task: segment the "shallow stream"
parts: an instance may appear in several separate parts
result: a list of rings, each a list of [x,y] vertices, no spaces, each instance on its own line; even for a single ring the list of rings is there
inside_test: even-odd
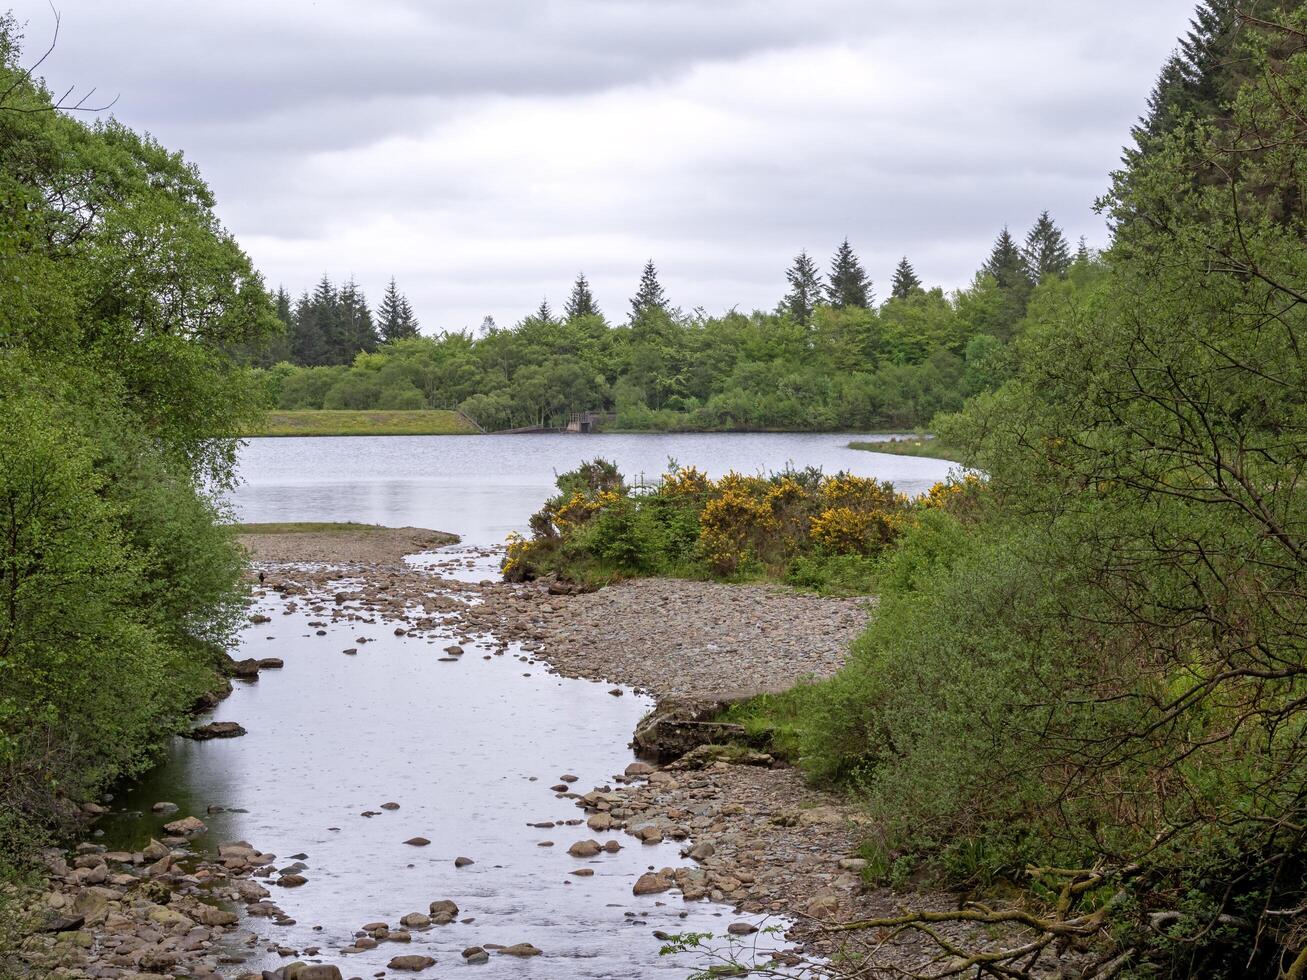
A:
[[[175,741],[165,762],[116,799],[104,840],[115,847],[142,846],[168,819],[194,813],[210,827],[196,846],[243,839],[288,865],[303,853],[305,886],[271,891],[294,925],[251,919],[247,928],[297,951],[313,945],[350,975],[376,975],[393,955],[412,952],[436,957],[432,977],[467,968],[487,977],[608,977],[687,976],[702,960],[661,956],[654,932],[723,932],[737,917],[728,906],[683,902],[676,891],[637,899],[631,885],[644,870],[684,864],[677,842],[646,845],[622,833],[595,834],[581,825],[538,828],[530,824],[583,819],[584,812],[549,789],[565,774],[576,776],[578,792],[609,783],[634,759],[626,742],[651,701],[602,683],[556,677],[512,647],[501,656],[472,643],[457,662],[440,661],[442,648],[457,638],[395,636],[390,624],[321,623],[303,603],[292,613],[271,593],[255,608],[272,621],[247,627],[235,657],[280,657],[286,665],[238,686],[212,717],[242,723],[247,736],[207,742]],[[947,462],[849,451],[846,436],[576,436],[254,439],[242,455],[243,484],[232,500],[242,520],[354,521],[430,527],[460,533],[470,545],[496,545],[548,495],[554,474],[598,454],[617,459],[626,473],[657,476],[669,456],[715,473],[813,465],[893,479],[902,490],[919,491],[948,472]],[[442,898],[457,902],[462,922],[414,933],[412,944],[390,943],[344,958],[338,952],[364,923],[397,920]],[[460,951],[470,945],[525,943],[540,947],[545,955],[525,960],[497,955],[485,966],[463,967]],[[570,844],[588,838],[619,841],[621,851],[582,861],[566,854]],[[285,963],[264,942],[232,974]],[[490,578],[492,567],[473,561],[457,574]],[[155,815],[149,807],[162,799],[179,805],[180,814]],[[422,848],[403,843],[416,835],[432,841]],[[582,866],[594,869],[592,878],[568,874]],[[456,869],[459,855],[476,863]]]

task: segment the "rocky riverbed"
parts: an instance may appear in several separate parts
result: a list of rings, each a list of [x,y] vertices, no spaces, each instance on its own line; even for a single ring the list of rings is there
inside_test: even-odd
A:
[[[664,704],[706,704],[834,673],[871,610],[867,601],[824,599],[774,588],[663,580],[635,580],[591,594],[574,594],[558,583],[507,584],[479,575],[495,562],[493,552],[447,552],[420,566],[399,559],[427,532],[406,528],[389,534],[337,536],[337,543],[310,535],[279,536],[255,567],[262,577],[255,593],[279,599],[283,613],[305,612],[325,642],[329,627],[381,627],[402,637],[439,638],[445,669],[477,670],[473,649],[486,658],[516,654],[529,666],[648,690]],[[593,873],[581,860],[617,847],[620,836],[642,845],[681,841],[681,862],[651,869],[634,882],[633,896],[716,900],[753,916],[722,931],[719,945],[747,946],[762,916],[777,916],[794,944],[772,961],[803,972],[806,957],[828,955],[849,940],[829,937],[825,924],[892,912],[901,906],[956,908],[950,896],[900,894],[863,885],[860,844],[875,831],[847,801],[815,791],[794,771],[755,751],[703,746],[663,765],[637,762],[605,784],[593,787],[566,780],[552,787],[555,796],[580,808],[576,818],[535,823],[579,861],[573,875]],[[203,825],[193,817],[139,852],[113,853],[89,839],[70,854],[47,852],[51,884],[31,908],[37,928],[23,947],[26,963],[39,975],[85,978],[239,975],[252,949],[295,961],[282,980],[334,980],[353,954],[385,944],[395,948],[389,971],[426,970],[430,957],[401,948],[415,936],[459,915],[442,896],[402,920],[362,922],[347,948],[280,948],[259,937],[258,921],[287,922],[273,891],[302,885],[306,869],[295,855],[280,860],[243,841],[226,842],[210,857],[188,847]],[[892,932],[856,937],[858,949],[872,947],[887,976],[899,969],[938,970],[939,950],[910,933]],[[488,943],[466,947],[462,960],[475,966],[494,955],[529,958],[540,952],[529,942],[506,947]],[[281,662],[243,661],[246,670],[275,669]],[[197,737],[241,737],[237,726]],[[363,634],[338,655],[358,656]]]

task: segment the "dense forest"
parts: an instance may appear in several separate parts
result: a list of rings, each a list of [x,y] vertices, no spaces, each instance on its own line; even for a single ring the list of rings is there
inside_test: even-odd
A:
[[[465,331],[420,336],[409,303],[392,282],[374,318],[353,281],[337,287],[327,277],[293,303],[283,289],[273,297],[287,330],[277,342],[255,353],[271,404],[282,409],[460,409],[488,430],[556,423],[577,411],[611,411],[622,429],[863,429],[911,427],[926,423],[939,411],[957,410],[965,397],[996,386],[1013,370],[1011,342],[1024,332],[1027,320],[1094,282],[1100,265],[1082,243],[1074,255],[1052,217],[1044,213],[1020,242],[1004,228],[968,288],[951,294],[924,287],[906,256],[895,269],[887,299],[880,304],[858,256],[847,239],[837,248],[825,276],[807,252],[800,252],[785,277],[789,288],[773,312],[685,314],[667,299],[652,259],[645,267],[624,322],[613,326],[598,308],[584,274],[578,276],[563,310],[555,313],[546,302],[514,327],[503,330],[488,320],[478,335]]]
[[[1076,977],[1307,978],[1307,4],[1207,2],[1165,70],[1102,204],[1115,241],[1081,281],[1054,285],[1056,301],[1031,302],[1021,331],[1005,340],[1004,377],[932,423],[944,442],[986,478],[961,477],[912,502],[873,482],[804,472],[713,480],[674,469],[652,493],[632,493],[602,460],[559,478],[559,492],[532,520],[532,537],[512,544],[508,572],[522,578],[552,572],[590,581],[653,573],[737,578],[782,575],[799,584],[872,587],[880,596],[875,617],[836,677],[737,705],[726,717],[819,782],[857,794],[875,828],[863,851],[876,884],[946,883],[971,897],[956,910],[910,909],[859,925],[936,941],[952,975],[1030,977],[1041,949],[1078,953]],[[969,945],[939,930],[949,922],[1025,928],[1007,949]]]

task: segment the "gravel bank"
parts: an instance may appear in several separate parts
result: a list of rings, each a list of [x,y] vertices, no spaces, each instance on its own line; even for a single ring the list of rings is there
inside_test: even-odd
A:
[[[472,615],[474,623],[491,627],[496,633],[522,639],[563,675],[600,678],[633,686],[659,698],[682,697],[716,700],[787,689],[800,679],[828,677],[840,668],[851,644],[867,623],[869,604],[866,599],[828,599],[767,586],[733,585],[679,580],[639,579],[611,586],[594,593],[571,596],[541,595],[539,587],[527,588]]]
[[[389,528],[372,525],[306,524],[239,524],[237,539],[254,561],[263,563],[316,562],[332,564],[400,565],[405,555],[458,542],[457,535],[416,527]]]

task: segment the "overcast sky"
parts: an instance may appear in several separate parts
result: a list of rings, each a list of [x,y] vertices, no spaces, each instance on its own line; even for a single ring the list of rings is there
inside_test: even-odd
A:
[[[1101,246],[1107,232],[1093,209],[1161,65],[1192,12],[1193,0],[555,0],[54,0],[64,19],[57,49],[42,69],[52,89],[76,84],[118,97],[113,113],[196,162],[218,196],[218,212],[269,280],[298,293],[322,276],[355,277],[375,304],[392,273],[413,302],[425,332],[516,321],[546,297],[559,309],[578,270],[586,272],[609,319],[623,320],[644,260],[653,257],[671,301],[685,309],[772,308],[785,290],[784,270],[801,247],[825,265],[842,237],[852,240],[883,298],[893,266],[906,253],[927,285],[965,286],[1002,224],[1021,234],[1046,207],[1069,235]],[[44,0],[12,0],[31,56],[48,42],[54,19]]]

